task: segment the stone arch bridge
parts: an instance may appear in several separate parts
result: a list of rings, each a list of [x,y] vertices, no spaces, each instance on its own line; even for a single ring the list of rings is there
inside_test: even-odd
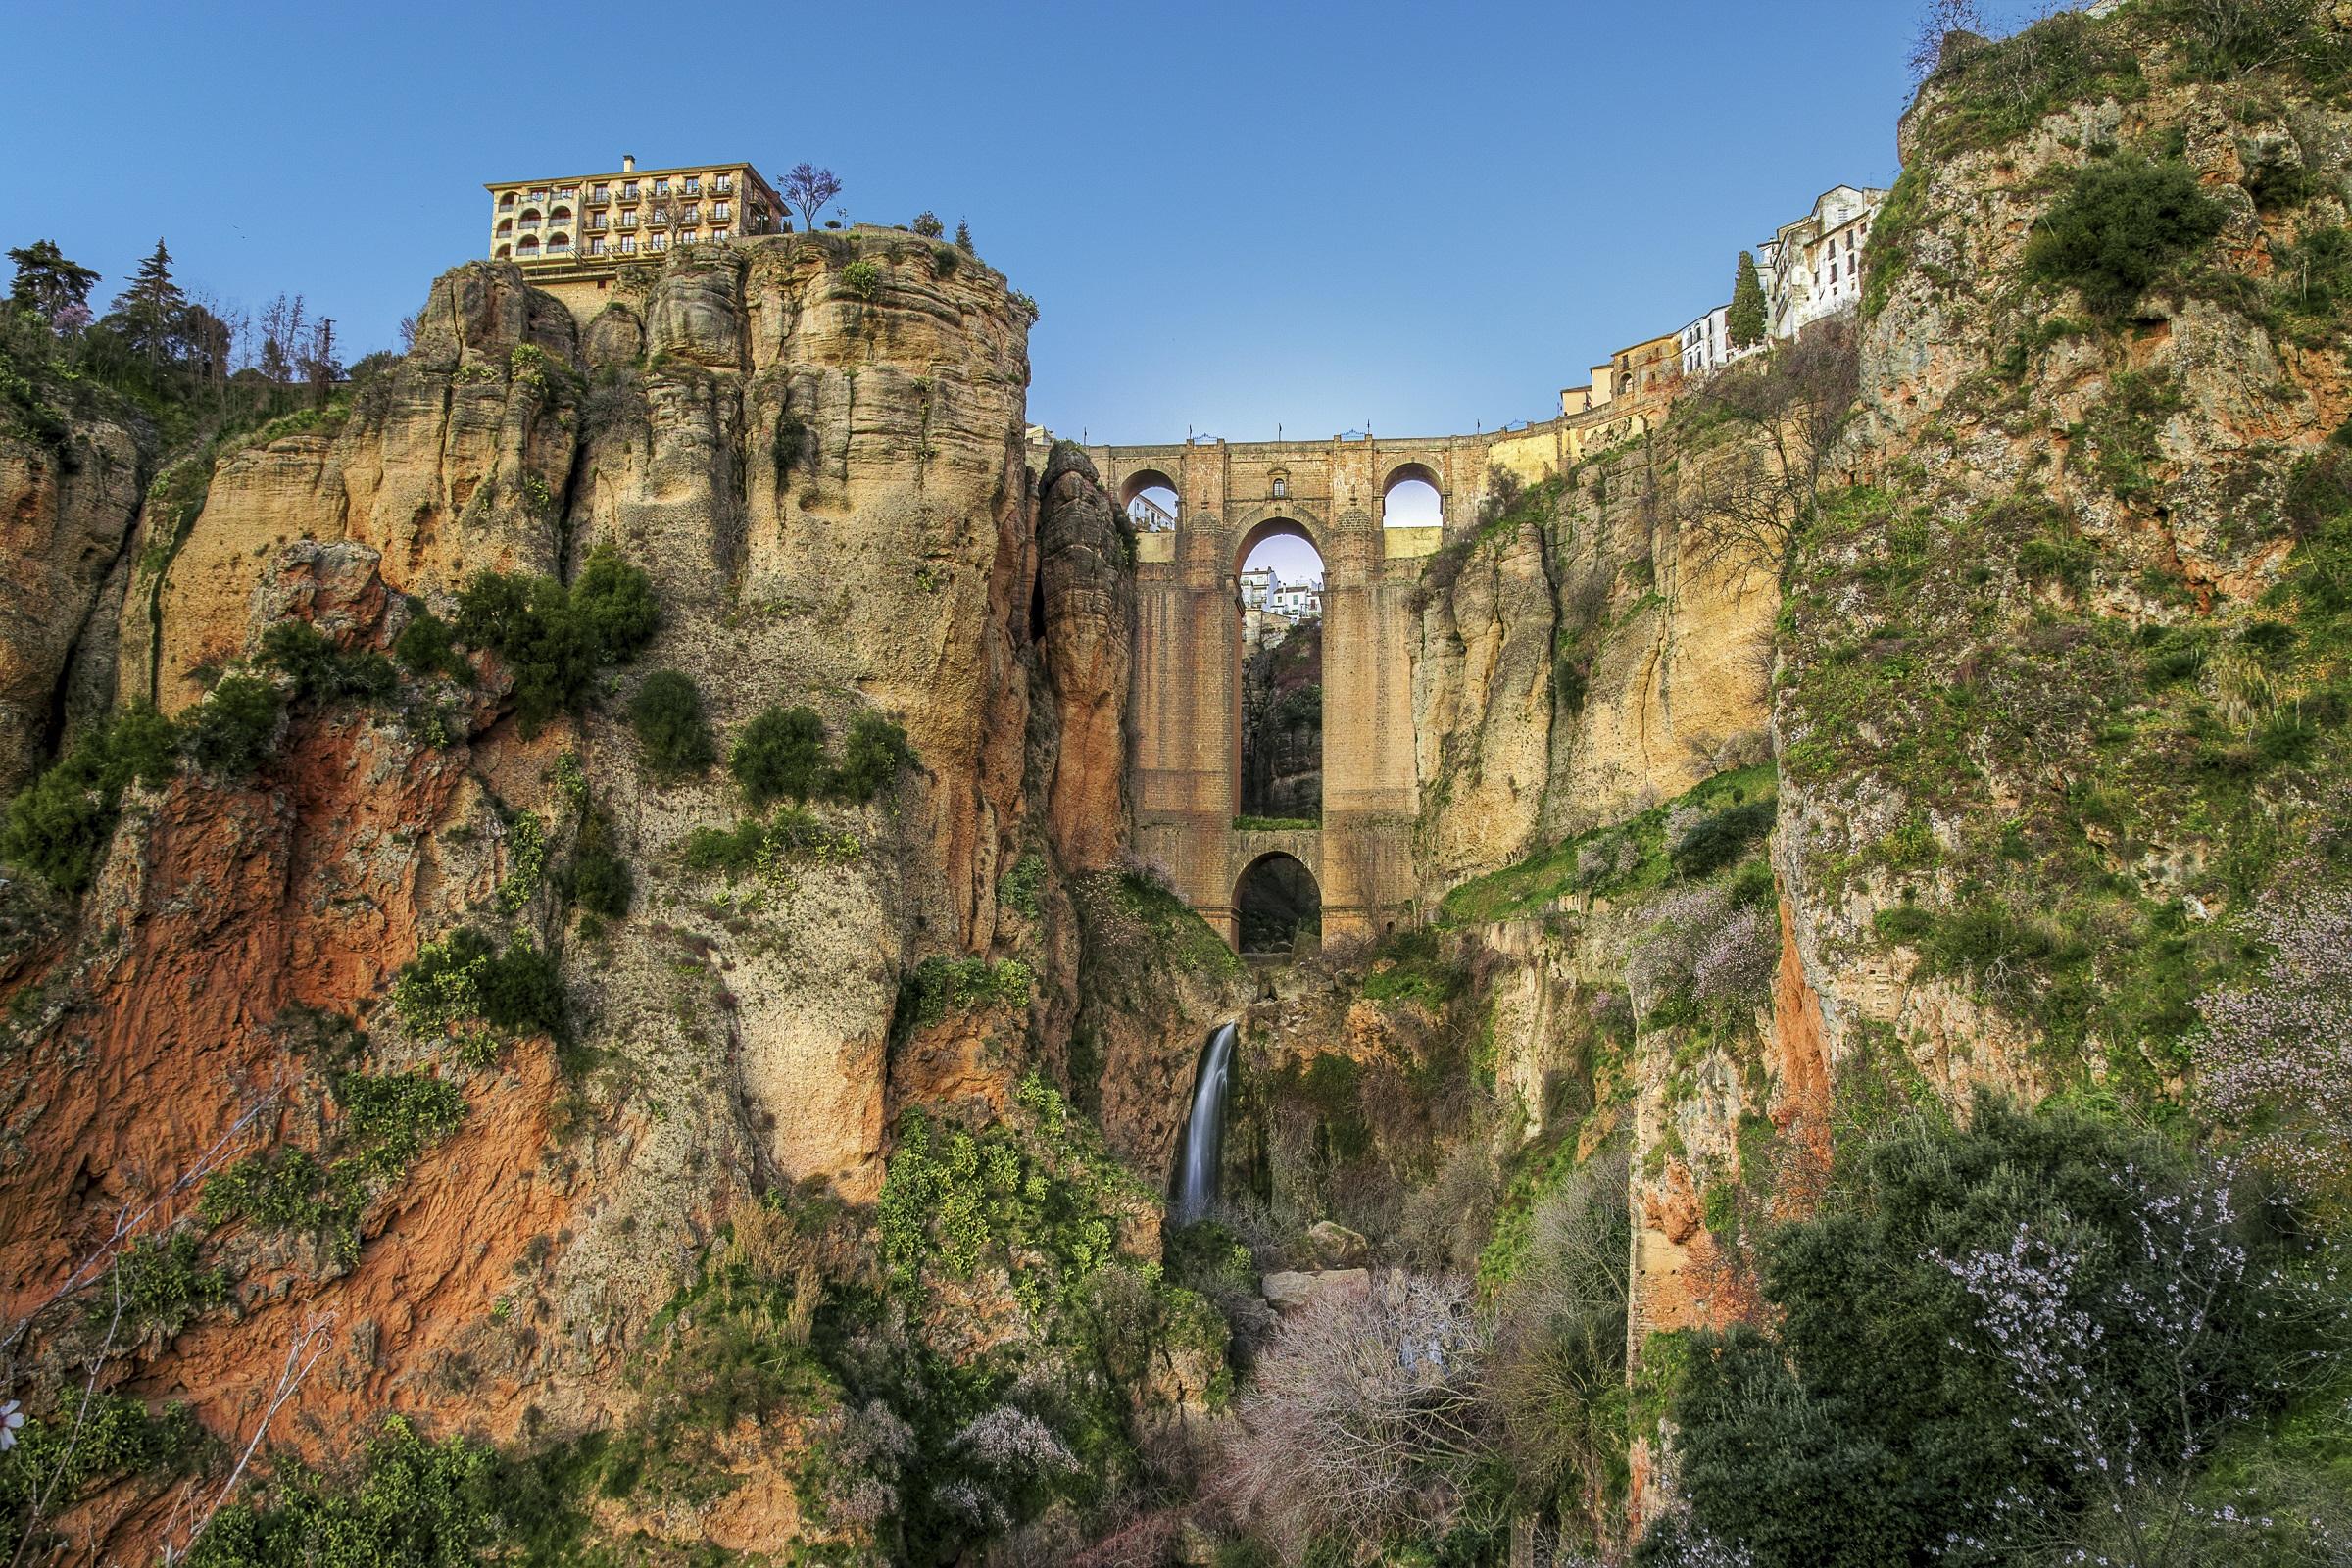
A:
[[[1166,487],[1179,497],[1172,528],[1139,533],[1130,771],[1140,855],[1166,870],[1180,895],[1232,941],[1238,941],[1237,886],[1250,867],[1269,854],[1290,854],[1305,864],[1320,889],[1326,936],[1370,936],[1414,918],[1419,891],[1411,844],[1418,803],[1411,687],[1415,586],[1428,555],[1471,525],[1493,465],[1534,481],[1645,426],[1642,418],[1616,408],[1476,436],[1255,443],[1206,442],[1084,448],[1122,507],[1148,488]],[[1237,578],[1244,559],[1262,540],[1282,533],[1306,539],[1323,559],[1322,820],[1314,830],[1248,830],[1241,826],[1243,621]],[[1440,494],[1442,525],[1385,528],[1382,509],[1390,489],[1420,478]]]

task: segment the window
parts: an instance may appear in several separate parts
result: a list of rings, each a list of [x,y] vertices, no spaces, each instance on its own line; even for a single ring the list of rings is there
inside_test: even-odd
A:
[[[635,210],[623,210],[621,217],[621,228],[626,229],[634,229],[639,223],[639,213]]]
[[[610,198],[610,188],[608,184],[598,183],[592,187],[591,200],[600,203],[607,202]]]
[[[622,200],[627,201],[635,201],[639,199],[640,193],[639,181],[631,180],[624,183],[622,191]]]
[[[1287,498],[1287,478],[1278,476],[1272,480],[1272,495],[1276,498]]]
[[[636,238],[632,235],[623,235],[619,241],[619,251],[623,254],[634,254],[636,247]]]
[[[661,178],[654,181],[654,194],[657,198],[666,196],[670,193],[670,181],[666,178]]]
[[[603,255],[606,250],[606,240],[601,237],[591,237],[588,246],[589,253],[593,255]]]
[[[648,248],[653,251],[662,251],[666,249],[668,244],[668,238],[665,234],[656,233],[650,237]]]
[[[692,228],[682,228],[677,235],[677,243],[681,246],[691,245],[697,242],[697,232]]]
[[[723,227],[714,230],[711,236],[713,241],[723,243],[728,241],[731,236],[729,230]]]
[[[732,181],[731,176],[722,174],[713,176],[712,185],[713,190],[716,194],[725,195],[730,194],[732,189]]]
[[[690,175],[683,180],[684,193],[688,195],[699,195],[701,190],[700,176]]]
[[[731,203],[721,200],[714,203],[711,210],[711,215],[713,221],[722,222],[728,221],[731,217]]]
[[[608,227],[608,219],[609,215],[603,212],[598,212],[592,215],[590,221],[590,226],[596,229],[601,230]]]
[[[567,201],[577,200],[577,186],[564,186],[558,189],[556,193],[558,199]]]
[[[699,205],[686,205],[679,214],[679,221],[684,224],[693,224],[700,221],[700,210]]]
[[[514,192],[509,190],[500,196],[498,205],[501,210],[509,210],[514,206],[516,197]]]

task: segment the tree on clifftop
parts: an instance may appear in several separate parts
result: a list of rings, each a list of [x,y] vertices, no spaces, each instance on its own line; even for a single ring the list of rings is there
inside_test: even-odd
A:
[[[35,312],[53,325],[62,325],[61,317],[68,312],[75,312],[86,320],[88,293],[100,274],[67,258],[55,242],[41,239],[28,246],[9,249],[7,255],[17,265],[10,299],[14,306]]]
[[[151,367],[160,366],[169,355],[185,307],[184,296],[171,273],[171,255],[160,237],[156,251],[141,265],[127,288],[115,300],[114,311],[121,318],[122,335],[127,347],[144,355]]]
[[[816,229],[818,213],[842,192],[842,181],[828,169],[818,169],[805,162],[796,166],[781,182],[781,193],[788,204],[802,212],[805,228]]]
[[[1734,293],[1727,316],[1727,330],[1731,348],[1744,349],[1762,342],[1766,328],[1766,306],[1753,254],[1744,250],[1740,253]]]

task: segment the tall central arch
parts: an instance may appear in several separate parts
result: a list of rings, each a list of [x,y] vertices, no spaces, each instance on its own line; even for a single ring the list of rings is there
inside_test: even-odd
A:
[[[1131,710],[1134,723],[1132,765],[1139,853],[1167,871],[1181,895],[1233,941],[1240,935],[1236,890],[1249,866],[1275,853],[1298,859],[1319,890],[1322,932],[1331,936],[1374,934],[1414,913],[1410,833],[1418,803],[1411,702],[1410,634],[1417,612],[1411,597],[1424,559],[1439,543],[1439,527],[1383,527],[1383,501],[1394,469],[1446,478],[1454,463],[1444,443],[1429,443],[1400,459],[1358,440],[1327,444],[1272,443],[1243,448],[1211,442],[1144,449],[1102,449],[1098,468],[1123,504],[1162,483],[1176,498],[1174,526],[1137,532],[1138,617]],[[1260,541],[1283,534],[1304,539],[1322,558],[1321,822],[1308,828],[1242,824],[1242,563]]]

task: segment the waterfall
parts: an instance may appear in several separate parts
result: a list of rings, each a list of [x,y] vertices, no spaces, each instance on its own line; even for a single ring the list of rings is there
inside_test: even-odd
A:
[[[1175,1172],[1173,1217],[1177,1224],[1189,1223],[1202,1218],[1216,1196],[1236,1036],[1236,1023],[1226,1022],[1212,1031],[1205,1041],[1198,1069],[1190,1113],[1178,1151]]]

